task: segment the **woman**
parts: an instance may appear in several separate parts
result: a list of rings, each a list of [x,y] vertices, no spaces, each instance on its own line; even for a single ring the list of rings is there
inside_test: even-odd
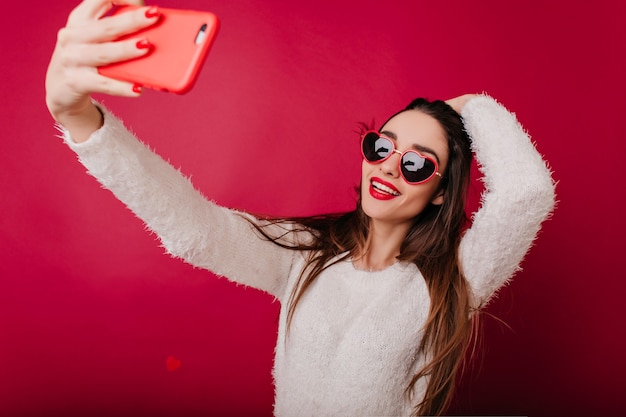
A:
[[[486,304],[500,286],[513,275],[554,204],[554,185],[546,165],[513,115],[489,97],[468,95],[445,102],[418,99],[388,120],[379,131],[362,132],[363,160],[360,199],[355,211],[343,215],[281,220],[262,220],[215,205],[198,193],[187,179],[138,141],[108,110],[90,99],[94,91],[123,96],[139,96],[137,86],[99,76],[95,66],[140,56],[146,51],[141,38],[113,44],[111,40],[155,23],[159,13],[146,8],[117,17],[100,19],[110,3],[102,0],[86,0],[74,10],[59,37],[46,78],[48,108],[59,125],[66,142],[94,176],[148,224],[171,254],[235,281],[267,291],[282,302],[274,370],[276,390],[275,411],[276,416],[366,416],[433,415],[443,413],[451,397],[455,376],[470,340],[473,314]],[[472,150],[481,164],[486,186],[483,204],[466,232],[464,208]]]

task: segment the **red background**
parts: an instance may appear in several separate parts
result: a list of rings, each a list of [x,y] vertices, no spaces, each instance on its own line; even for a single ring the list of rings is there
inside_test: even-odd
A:
[[[463,380],[451,414],[550,415],[611,415],[621,410],[626,343],[624,328],[624,271],[618,261],[624,252],[624,128],[626,9],[622,0],[574,1],[405,1],[365,2],[353,0],[283,1],[160,1],[160,6],[209,9],[221,16],[222,30],[194,91],[184,96],[148,92],[139,100],[105,98],[105,102],[144,139],[192,178],[199,189],[221,204],[261,213],[300,215],[352,208],[360,161],[354,130],[359,121],[380,121],[415,97],[446,98],[467,92],[487,91],[516,113],[551,164],[558,184],[559,207],[523,264],[524,269],[487,309],[501,321],[485,316],[482,358]],[[137,219],[88,175],[56,135],[44,105],[43,76],[56,36],[75,0],[4,4],[1,34],[0,136],[0,416],[60,415],[270,416],[272,407],[271,369],[278,305],[257,290],[245,289],[169,258]],[[171,356],[181,361],[178,370],[168,370],[165,362]]]

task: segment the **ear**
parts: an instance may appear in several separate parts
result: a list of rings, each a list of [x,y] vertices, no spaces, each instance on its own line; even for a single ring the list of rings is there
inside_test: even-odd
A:
[[[439,205],[443,204],[444,200],[444,189],[441,189],[437,191],[434,196],[431,200],[431,204],[435,205]]]

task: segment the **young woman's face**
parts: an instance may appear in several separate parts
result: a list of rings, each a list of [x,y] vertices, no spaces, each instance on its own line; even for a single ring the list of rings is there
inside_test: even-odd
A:
[[[362,164],[361,200],[364,212],[375,222],[383,222],[395,225],[402,224],[407,225],[430,203],[439,204],[443,202],[442,192],[438,188],[441,180],[440,176],[435,175],[426,182],[414,185],[406,182],[401,175],[399,163],[401,155],[394,153],[382,163],[374,164],[364,160]],[[396,115],[382,128],[380,133],[394,140],[395,146],[398,151],[403,152],[410,149],[417,150],[422,154],[433,158],[438,162],[440,174],[444,174],[448,161],[448,150],[447,141],[442,127],[436,119],[417,110],[409,110]]]

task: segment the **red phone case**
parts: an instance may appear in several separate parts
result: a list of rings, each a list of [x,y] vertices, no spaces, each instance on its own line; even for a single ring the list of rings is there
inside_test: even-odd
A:
[[[140,84],[149,88],[182,94],[188,91],[194,84],[201,68],[219,30],[219,20],[212,12],[159,8],[160,16],[159,22],[148,28],[121,38],[146,38],[152,45],[151,51],[146,55],[140,58],[103,66],[98,69],[101,74],[109,77]],[[111,14],[123,13],[138,8],[135,6],[122,6]]]

